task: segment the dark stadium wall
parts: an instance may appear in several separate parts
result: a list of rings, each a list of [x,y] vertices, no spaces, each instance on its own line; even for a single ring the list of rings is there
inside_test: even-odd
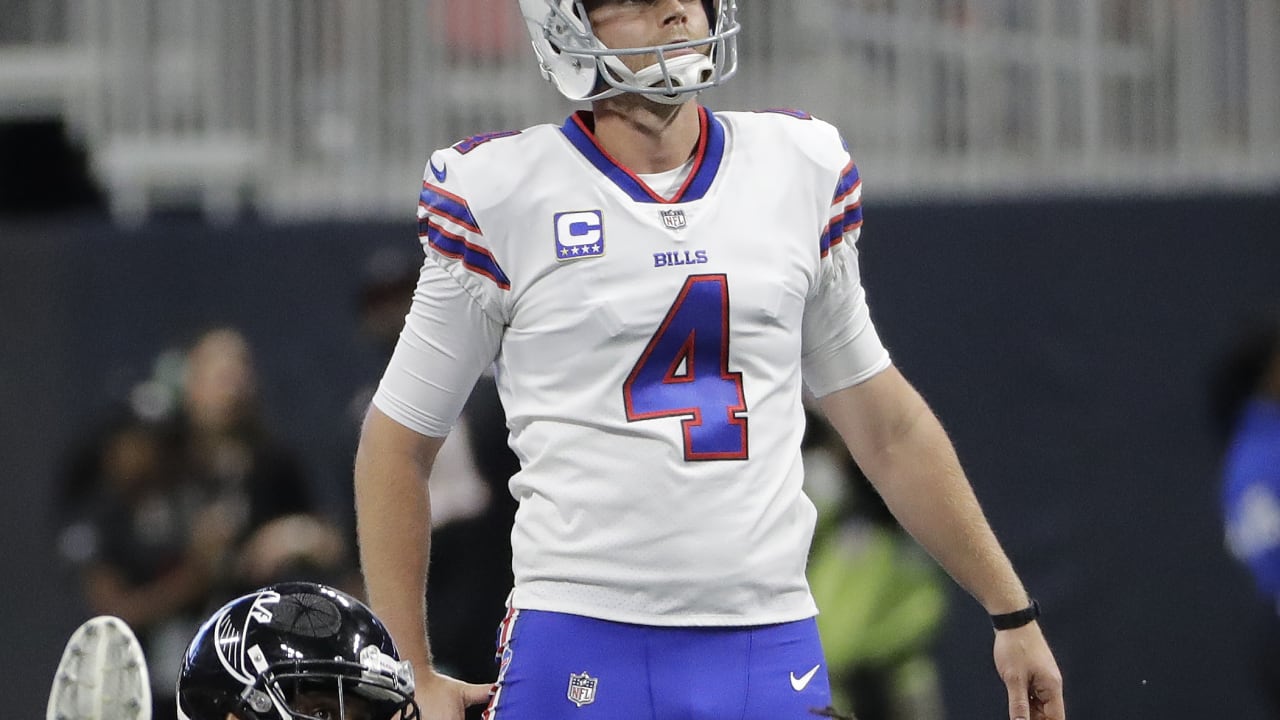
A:
[[[1280,196],[868,206],[862,248],[863,272],[877,325],[897,361],[944,419],[995,527],[1045,611],[1044,625],[1065,671],[1071,715],[1077,718],[1262,718],[1248,667],[1250,586],[1224,552],[1217,516],[1215,445],[1208,422],[1207,373],[1242,316],[1280,298]],[[353,302],[363,260],[374,246],[416,242],[411,224],[206,227],[192,220],[162,219],[136,231],[122,231],[99,219],[0,219],[0,398],[0,457],[4,458],[3,576],[0,681],[15,717],[38,717],[63,640],[86,614],[74,577],[53,552],[53,489],[72,443],[133,383],[147,375],[155,354],[218,322],[239,325],[255,345],[272,425],[305,454],[317,485],[339,502],[342,482],[333,459],[348,389],[371,373],[369,353],[357,341]],[[949,718],[1001,717],[1005,696],[990,663],[991,632],[975,602],[953,590],[950,617],[938,646]]]
[[[1082,200],[1043,203],[867,209],[862,259],[873,315],[895,358],[943,418],[995,527],[1033,593],[1043,599],[1045,627],[1064,669],[1072,718],[1262,718],[1251,679],[1254,606],[1247,577],[1226,555],[1219,518],[1216,445],[1209,415],[1209,373],[1247,318],[1265,307],[1280,308],[1280,197],[1132,200]],[[997,717],[1004,690],[994,679],[989,650],[991,632],[975,602],[956,593],[940,650],[948,705],[953,718]]]

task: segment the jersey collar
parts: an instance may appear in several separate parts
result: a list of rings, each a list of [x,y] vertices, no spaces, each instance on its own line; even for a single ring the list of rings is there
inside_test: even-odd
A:
[[[671,199],[663,198],[631,171],[619,163],[600,146],[593,133],[593,118],[589,111],[578,111],[567,119],[561,129],[568,140],[587,160],[631,198],[638,202],[665,204],[674,204],[695,201],[704,197],[715,179],[723,158],[725,142],[725,131],[720,121],[704,107],[698,107],[701,131],[694,157],[694,166],[683,186]]]

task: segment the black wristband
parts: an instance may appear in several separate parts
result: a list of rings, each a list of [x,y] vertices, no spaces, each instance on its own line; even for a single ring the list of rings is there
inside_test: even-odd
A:
[[[1033,599],[1028,607],[1014,612],[992,615],[990,617],[994,629],[998,631],[1014,629],[1025,626],[1040,617],[1040,607],[1037,601]]]

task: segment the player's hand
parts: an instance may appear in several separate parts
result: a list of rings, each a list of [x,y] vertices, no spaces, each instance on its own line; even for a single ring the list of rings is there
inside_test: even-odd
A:
[[[415,697],[421,713],[422,720],[463,720],[466,707],[489,702],[493,686],[488,684],[467,683],[433,671],[429,670],[417,677]]]
[[[1019,628],[997,631],[994,646],[994,657],[996,668],[1007,689],[1010,720],[1066,720],[1062,676],[1037,621]]]

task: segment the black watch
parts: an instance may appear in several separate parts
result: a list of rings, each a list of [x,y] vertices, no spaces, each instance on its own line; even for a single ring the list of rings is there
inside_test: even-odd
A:
[[[1025,626],[1040,617],[1040,607],[1037,601],[1033,599],[1028,607],[1014,612],[991,615],[990,618],[994,629],[998,631],[1014,629]]]

